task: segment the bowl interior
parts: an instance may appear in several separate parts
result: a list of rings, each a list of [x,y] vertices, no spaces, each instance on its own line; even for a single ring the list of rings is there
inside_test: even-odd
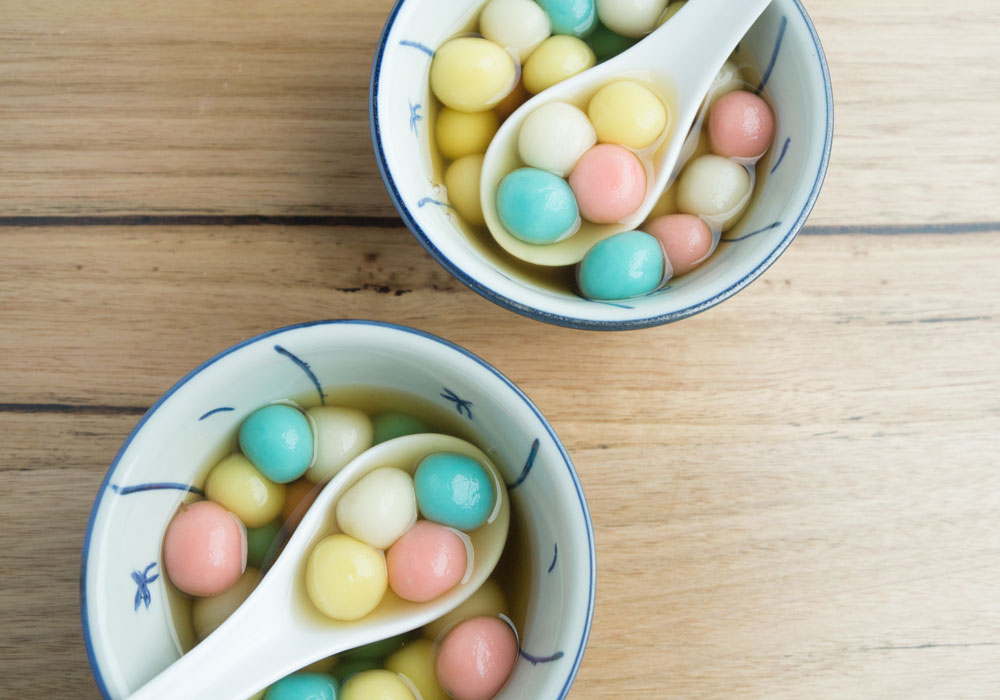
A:
[[[372,79],[372,127],[376,153],[385,182],[405,222],[431,254],[465,284],[497,303],[540,320],[573,327],[615,330],[657,325],[692,315],[727,298],[759,276],[791,242],[814,204],[826,170],[832,134],[832,96],[827,68],[817,35],[799,0],[774,0],[738,47],[737,61],[758,84],[774,107],[778,123],[773,147],[759,165],[755,200],[740,224],[726,233],[717,251],[705,265],[648,296],[614,303],[590,301],[577,296],[565,282],[565,271],[556,284],[525,273],[525,267],[503,252],[489,236],[468,230],[448,206],[441,182],[441,164],[430,146],[433,105],[427,78],[434,49],[454,34],[471,28],[482,1],[400,0],[388,21],[375,60]]]
[[[412,329],[371,322],[347,321],[310,324],[268,333],[223,352],[184,378],[151,408],[127,440],[108,473],[93,508],[84,550],[81,586],[84,633],[95,677],[105,697],[124,698],[193,645],[187,601],[172,593],[161,575],[160,546],[166,524],[181,500],[194,499],[209,467],[231,449],[238,424],[254,409],[270,401],[305,396],[319,403],[321,391],[346,386],[386,387],[424,398],[452,416],[462,431],[492,457],[507,481],[512,505],[522,531],[523,559],[528,570],[523,629],[519,630],[522,655],[501,698],[564,698],[581,661],[592,616],[595,572],[593,532],[582,490],[566,451],[536,408],[510,381],[479,358],[447,342]]]

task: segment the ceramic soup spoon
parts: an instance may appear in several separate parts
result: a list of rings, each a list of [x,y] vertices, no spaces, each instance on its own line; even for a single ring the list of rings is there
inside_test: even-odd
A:
[[[496,566],[505,544],[509,525],[509,502],[502,477],[488,457],[472,444],[458,438],[440,434],[422,434],[399,437],[368,449],[344,467],[320,492],[287,543],[283,551],[248,599],[212,634],[129,697],[133,700],[243,700],[266,686],[308,664],[340,652],[415,629],[453,610],[483,584]],[[317,610],[307,595],[305,579],[306,561],[315,543],[337,531],[335,505],[341,495],[364,475],[380,467],[395,467],[412,474],[424,456],[443,452],[455,453],[474,458],[489,470],[496,486],[497,504],[487,523],[469,534],[473,554],[469,572],[460,584],[432,601],[421,603],[407,602],[388,590],[376,609],[359,620],[348,622],[333,620]]]
[[[548,266],[577,264],[593,245],[613,234],[633,229],[643,222],[674,177],[677,164],[689,132],[714,78],[738,43],[769,4],[771,0],[690,0],[675,16],[635,45],[618,56],[555,85],[528,100],[503,123],[490,144],[484,160],[480,185],[481,204],[487,225],[494,238],[507,252],[530,263]],[[520,128],[526,117],[543,105],[557,101],[567,102],[584,109],[592,96],[603,86],[620,79],[635,79],[654,89],[667,102],[668,118],[665,136],[648,148],[646,193],[641,205],[634,213],[615,224],[596,224],[584,220],[578,231],[562,241],[545,245],[535,245],[521,241],[510,234],[501,223],[496,206],[496,191],[503,177],[521,166],[517,145]]]

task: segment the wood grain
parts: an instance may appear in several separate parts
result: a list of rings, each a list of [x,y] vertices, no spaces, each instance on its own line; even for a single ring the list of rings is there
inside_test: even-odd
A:
[[[995,522],[1000,502],[1000,197],[999,82],[1000,10],[990,2],[807,0],[831,63],[837,109],[833,159],[824,192],[805,232],[762,278],[725,304],[679,324],[624,334],[598,334],[548,327],[502,310],[468,290],[435,263],[396,220],[370,154],[366,88],[372,54],[391,0],[173,2],[0,0],[0,507],[0,698],[98,697],[84,656],[78,613],[78,575],[84,523],[108,463],[145,409],[191,367],[248,336],[286,324],[335,317],[373,318],[416,326],[459,343],[492,363],[522,387],[550,420],[576,462],[592,510],[598,545],[598,598],[591,643],[570,698],[1000,698],[1000,540]]]
[[[0,1],[0,114],[1,204],[4,215],[182,213],[396,216],[375,169],[368,133],[367,98],[370,64],[391,0],[344,0],[287,4],[177,1],[170,3]],[[807,4],[830,60],[836,103],[835,147],[828,180],[812,221],[817,224],[872,224],[884,222],[1000,221],[1000,204],[995,184],[1000,178],[1000,135],[995,127],[995,107],[1000,95],[993,57],[1000,55],[1000,8],[984,0],[947,5],[929,0],[886,0],[875,5],[859,0],[811,0]]]
[[[499,309],[452,281],[401,228],[176,228],[7,230],[8,255],[0,266],[0,307],[5,310],[0,386],[4,387],[0,429],[9,444],[0,467],[11,485],[0,499],[9,565],[0,569],[0,610],[19,610],[0,625],[19,650],[3,686],[28,698],[40,688],[37,679],[54,657],[64,671],[56,688],[92,688],[78,638],[74,587],[84,519],[107,465],[143,408],[190,368],[233,342],[270,327],[327,316],[386,318],[444,335],[495,363],[534,398],[573,454],[594,514],[600,561],[597,611],[591,645],[572,697],[836,697],[989,697],[999,681],[1000,603],[994,591],[1000,543],[993,521],[1000,497],[996,457],[1000,432],[1000,282],[993,273],[1000,232],[963,235],[804,235],[760,281],[724,305],[679,325],[613,336],[543,327]],[[953,694],[959,676],[969,693]],[[47,514],[40,531],[34,512]]]

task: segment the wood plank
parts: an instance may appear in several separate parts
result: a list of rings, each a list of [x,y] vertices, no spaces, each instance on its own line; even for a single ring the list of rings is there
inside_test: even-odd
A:
[[[923,393],[948,392],[950,409],[969,416],[986,409],[989,399],[978,391],[979,381],[998,379],[996,336],[1000,322],[1000,282],[994,273],[999,232],[958,235],[870,236],[800,236],[774,267],[748,289],[713,310],[678,324],[627,334],[592,334],[548,327],[510,313],[474,295],[428,257],[404,228],[228,227],[152,228],[21,229],[5,232],[6,255],[0,261],[0,311],[6,332],[0,335],[2,403],[58,403],[91,405],[146,406],[188,370],[231,344],[271,328],[326,317],[374,318],[408,324],[448,337],[496,363],[515,380],[555,388],[552,410],[562,416],[593,405],[589,385],[577,381],[579,367],[605,367],[602,391],[641,392],[615,398],[632,419],[628,406],[670,387],[672,400],[696,401],[683,412],[712,409],[696,398],[711,384],[711,406],[721,397],[744,397],[774,420],[774,397],[780,396],[820,418],[833,409],[855,416],[854,403],[877,410],[879,389],[893,393],[892,407],[908,421],[936,408],[913,403]],[[643,381],[643,377],[665,377],[670,382]]]
[[[239,228],[15,230],[6,234],[9,253],[0,269],[4,403],[69,403],[97,413],[0,413],[0,430],[8,443],[0,467],[10,484],[0,500],[10,566],[1,568],[0,609],[20,611],[0,622],[0,637],[18,643],[5,675],[6,686],[28,697],[53,658],[63,670],[58,686],[80,694],[93,692],[80,647],[74,588],[82,525],[103,472],[138,415],[104,415],[102,406],[145,406],[188,369],[231,342],[282,323],[336,315],[384,318],[412,324],[456,340],[493,362],[523,387],[552,421],[576,461],[594,516],[600,557],[598,603],[592,642],[572,697],[832,697],[868,692],[871,697],[986,697],[996,681],[1000,603],[994,593],[999,541],[992,523],[1000,498],[995,466],[1000,428],[998,331],[1000,296],[991,256],[1000,234],[904,236],[803,236],[761,281],[716,309],[676,326],[611,336],[546,328],[498,309],[452,281],[401,229]],[[35,513],[44,512],[48,525],[38,528]]]
[[[760,348],[737,337],[726,352],[740,352],[747,388],[708,359],[697,374],[661,368],[657,380],[643,375],[643,365],[663,347],[638,332],[626,353],[641,365],[630,373],[609,372],[600,397],[575,384],[569,362],[542,374],[533,360],[511,350],[528,339],[514,335],[497,353],[510,356],[501,366],[532,378],[521,383],[554,421],[580,472],[593,513],[600,556],[597,612],[591,645],[572,697],[647,698],[653,693],[690,698],[753,697],[796,698],[854,695],[863,687],[868,697],[988,697],[980,691],[995,686],[1000,604],[994,593],[999,541],[992,520],[1000,501],[1000,475],[995,468],[1000,412],[996,397],[949,367],[930,373],[925,383],[906,388],[909,372],[842,375],[824,391],[776,373],[767,378],[754,360]],[[79,636],[75,584],[83,523],[106,467],[137,415],[13,413],[0,411],[0,431],[7,445],[0,467],[6,477],[0,510],[7,565],[0,569],[0,635],[6,642],[4,690],[30,698],[53,663],[61,669],[50,689],[93,694]],[[629,360],[610,358],[615,371]],[[818,368],[829,358],[818,356],[810,362]]]
[[[0,651],[3,657],[4,678],[0,682],[4,697],[39,698],[52,693],[67,697],[88,698],[99,697],[88,667],[80,626],[79,595],[80,558],[88,515],[103,474],[136,417],[116,415],[29,415],[0,412],[0,435],[4,435],[4,448],[0,463],[4,486],[0,493],[0,525],[5,563],[0,569]]]
[[[176,213],[395,216],[371,156],[367,119],[367,88],[371,57],[392,0],[294,3],[178,2],[143,4],[96,0],[68,5],[50,0],[28,3],[0,0],[0,94],[0,205],[8,216]],[[830,59],[837,107],[835,146],[830,176],[811,222],[822,225],[887,222],[999,221],[1000,211],[994,183],[1000,180],[1000,136],[994,126],[1000,88],[992,68],[1000,58],[1000,8],[984,0],[945,6],[931,0],[888,0],[875,6],[861,0],[811,0],[808,4]]]

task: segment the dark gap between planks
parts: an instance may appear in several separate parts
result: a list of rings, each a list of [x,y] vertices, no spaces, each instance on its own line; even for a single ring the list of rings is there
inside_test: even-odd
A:
[[[50,227],[153,227],[217,226],[228,227],[263,226],[386,228],[400,228],[404,225],[398,217],[295,215],[193,215],[60,216],[0,216],[0,228]],[[857,225],[827,225],[805,226],[800,232],[804,235],[876,235],[921,234],[938,235],[1000,232],[1000,221],[984,222],[962,222],[931,224]]]

